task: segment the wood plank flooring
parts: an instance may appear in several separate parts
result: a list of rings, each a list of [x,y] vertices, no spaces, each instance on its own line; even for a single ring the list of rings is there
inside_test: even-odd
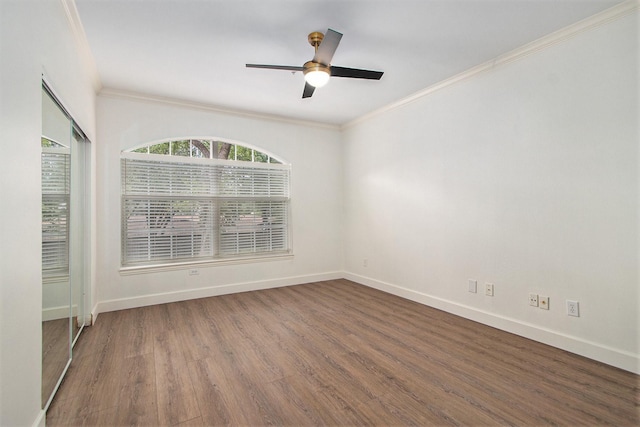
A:
[[[370,425],[497,425],[636,426],[640,424],[640,377],[624,371],[344,280],[338,280],[208,298],[101,314],[94,326],[87,328],[76,345],[74,361],[47,415],[46,426],[91,425],[175,425],[186,426],[219,425]]]
[[[43,405],[48,401],[64,370],[67,365],[69,358],[69,345],[70,335],[69,318],[42,322],[42,392],[41,396]]]

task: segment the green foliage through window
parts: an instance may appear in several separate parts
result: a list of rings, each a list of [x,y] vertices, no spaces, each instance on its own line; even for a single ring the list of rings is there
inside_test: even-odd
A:
[[[280,164],[283,163],[266,153],[261,152],[252,148],[237,144],[228,143],[223,141],[199,139],[186,139],[153,144],[126,151],[138,153],[143,153],[165,155],[199,158],[207,158],[250,162]]]

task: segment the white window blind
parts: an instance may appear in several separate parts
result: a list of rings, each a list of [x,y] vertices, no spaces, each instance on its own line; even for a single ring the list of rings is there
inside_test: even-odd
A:
[[[171,158],[150,154],[124,153],[121,161],[122,195],[122,265],[150,265],[193,260],[213,260],[223,258],[288,252],[289,166],[277,164],[253,163],[238,165],[232,161],[211,159]]]
[[[289,170],[263,164],[255,163],[244,163],[240,166],[222,165],[218,167],[217,181],[218,185],[219,196],[223,197],[280,198],[284,199],[289,197]]]
[[[68,274],[69,266],[69,212],[70,190],[70,155],[67,149],[43,149],[41,173],[42,189],[42,261],[43,275],[47,276],[62,275]]]
[[[287,204],[283,201],[235,201],[227,200],[220,203],[220,254],[229,256],[236,254],[281,251],[287,250]]]
[[[124,255],[128,263],[143,262],[155,260],[165,260],[208,257],[213,256],[213,238],[212,234],[213,210],[211,201],[205,200],[153,199],[128,198],[125,202],[126,232]]]

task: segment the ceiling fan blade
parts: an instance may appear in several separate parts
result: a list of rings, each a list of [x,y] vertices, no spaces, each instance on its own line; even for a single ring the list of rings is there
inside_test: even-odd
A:
[[[384,73],[380,71],[376,71],[343,67],[331,66],[331,76],[336,77],[356,78],[363,79],[367,79],[380,80],[380,79]]]
[[[330,65],[331,61],[336,50],[339,44],[342,37],[342,34],[332,29],[328,29],[322,41],[319,46],[313,59],[313,62],[319,63],[325,65]]]
[[[248,68],[252,68],[271,69],[281,70],[296,71],[303,71],[304,69],[303,67],[299,66],[294,66],[276,65],[254,64],[246,64],[247,69]]]
[[[305,86],[303,92],[302,98],[308,98],[312,96],[315,89],[315,87],[306,82],[305,81]]]

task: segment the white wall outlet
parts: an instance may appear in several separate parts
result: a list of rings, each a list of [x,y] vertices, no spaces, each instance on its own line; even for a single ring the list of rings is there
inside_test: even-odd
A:
[[[530,294],[529,295],[529,305],[532,306],[537,307],[539,304],[539,299],[538,294],[534,294],[532,293]]]
[[[477,293],[477,280],[468,280],[468,291],[472,293]]]
[[[189,275],[191,276],[195,275],[199,275],[199,270],[197,269],[189,269]]]
[[[365,258],[363,260],[363,267],[368,267],[368,260],[369,259]]]
[[[567,314],[570,316],[580,317],[579,310],[579,302],[577,301],[568,300],[566,301],[567,307]]]
[[[485,286],[485,295],[490,296],[494,296],[494,285],[490,283],[486,283]]]
[[[549,310],[549,297],[547,296],[540,296],[539,299],[539,308],[547,310]]]

